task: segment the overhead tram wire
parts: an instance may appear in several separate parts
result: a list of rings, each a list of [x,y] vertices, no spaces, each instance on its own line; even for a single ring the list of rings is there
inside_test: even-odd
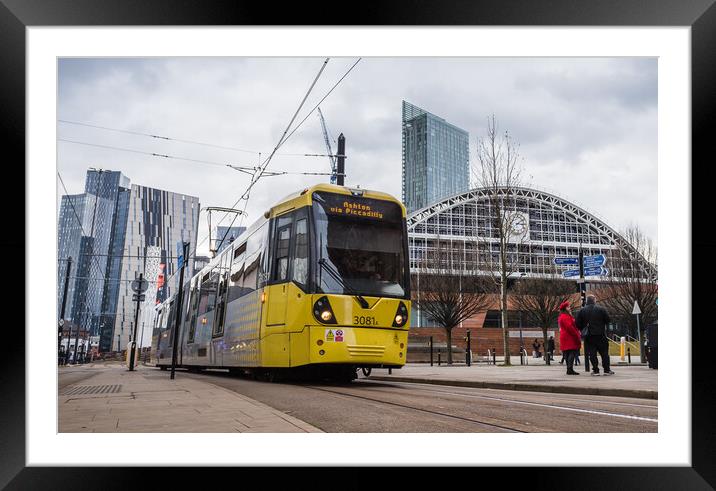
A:
[[[58,138],[57,141],[96,147],[127,152],[135,153],[168,159],[181,160],[196,163],[212,165],[224,167],[229,167],[235,170],[252,175],[254,170],[258,167],[243,166],[203,160],[180,157],[152,152],[148,152],[107,145],[98,144]],[[330,173],[296,173],[288,171],[280,171],[280,174],[315,175],[330,175]],[[304,154],[312,156],[319,154]],[[300,156],[302,154],[295,154]]]
[[[170,140],[186,143],[189,143],[250,153],[261,153],[249,150],[233,147],[229,147],[188,140],[184,140],[170,137],[114,128],[103,126],[66,120],[57,120],[64,123],[92,127],[112,131],[116,131],[125,133],[145,136],[157,139]],[[248,173],[250,167],[235,166],[207,161],[201,161],[197,159],[189,159],[162,154],[158,154],[150,152],[145,152],[106,145],[92,144],[85,142],[80,142],[64,139],[57,139],[60,141],[112,149],[150,155],[151,156],[181,160],[214,165],[227,165],[237,170],[241,167],[242,172]],[[359,58],[333,86],[319,102],[289,135],[281,139],[269,158],[265,163],[267,165],[279,147],[285,143],[316,109],[333,91],[363,58]],[[325,157],[328,154],[299,154],[285,153],[280,155]],[[316,79],[309,90],[309,94],[315,83],[325,67],[329,59],[326,59]],[[205,236],[195,247],[195,254],[198,247],[204,243],[210,236]],[[252,175],[252,181],[247,190],[248,192],[258,179],[254,180]],[[228,217],[228,213],[217,223],[217,227]],[[228,233],[228,228],[226,233],[220,243],[223,243]],[[233,204],[232,209],[243,197],[243,196]],[[324,175],[318,174],[306,173],[305,175]],[[235,215],[231,225],[235,222],[236,217]],[[302,106],[308,95],[308,93],[301,105]],[[266,174],[260,173],[259,178]],[[193,256],[189,255],[186,259],[190,259]],[[295,114],[289,126],[295,119]]]
[[[211,143],[180,139],[171,137],[122,129],[109,127],[74,121],[59,119],[58,122],[67,124],[90,127],[104,130],[149,137],[155,139],[191,144],[220,149],[247,153],[258,154],[262,152],[251,150],[234,147],[219,145]],[[280,153],[276,155],[294,156],[327,157],[327,154],[312,154],[290,153]],[[67,140],[57,139],[59,140],[82,144],[82,142],[78,142]]]
[[[245,198],[246,202],[243,209],[244,213],[241,214],[242,218],[240,223],[243,223],[243,218],[248,203],[248,199],[251,189],[262,176],[279,147],[285,142],[286,136],[295,120],[325,68],[330,58],[326,58],[324,62],[310,86],[278,142],[271,153],[261,165],[257,176],[255,173],[246,190],[230,208],[235,208],[240,201]],[[235,215],[216,249],[220,249],[230,230],[236,220],[237,215]]]
[[[313,81],[296,111],[290,121],[281,138],[267,159],[255,169],[250,183],[245,191],[230,208],[234,208],[242,199],[246,198],[246,202],[241,214],[242,218],[239,224],[243,223],[243,218],[246,214],[245,212],[248,202],[248,198],[251,189],[260,178],[278,149],[285,140],[286,135],[297,116],[321,75],[325,68],[330,58],[326,58],[324,62]],[[216,248],[220,248],[236,220],[237,216],[236,214],[226,232]],[[210,233],[194,248],[194,257],[199,245],[203,243],[206,239],[210,237]],[[230,213],[225,213],[224,217],[217,223],[218,227]],[[186,261],[192,257],[190,253],[186,259]]]
[[[282,138],[274,151],[286,142],[295,132],[308,118],[320,105],[334,90],[347,76],[355,67],[361,60],[363,58],[359,58],[346,72],[331,88],[321,99],[296,127],[296,128],[284,138]],[[230,228],[233,224],[236,219],[236,215],[233,221],[220,243],[221,244],[226,237]],[[236,206],[236,204],[244,197],[240,198],[235,202],[232,208]],[[254,180],[247,191],[248,192],[255,182]],[[245,203],[244,210],[245,212],[246,205]],[[259,178],[262,176],[260,174]],[[301,106],[304,103],[302,102]],[[224,218],[227,216],[226,214]],[[219,223],[221,223],[222,219]],[[325,63],[324,66],[325,68]],[[320,76],[320,71],[319,74]],[[314,83],[315,85],[315,80]],[[310,88],[309,91],[310,93]],[[305,102],[305,97],[304,100]],[[299,109],[300,111],[300,106]],[[295,115],[294,118],[295,120]],[[289,126],[290,128],[290,123]],[[285,131],[284,134],[285,136]],[[248,198],[247,201],[248,203]]]
[[[98,144],[59,138],[56,140],[70,143],[103,148],[140,154],[167,159],[182,160],[190,162],[197,163],[219,166],[228,166],[249,170],[253,169],[255,167],[245,166],[235,166],[224,163],[180,157],[152,152],[148,152],[114,146]]]

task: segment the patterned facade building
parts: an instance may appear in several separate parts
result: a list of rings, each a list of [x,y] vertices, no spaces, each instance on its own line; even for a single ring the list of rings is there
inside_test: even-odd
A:
[[[469,190],[469,133],[426,111],[403,100],[402,105],[402,199],[409,213],[418,210],[443,198]]]
[[[177,242],[184,241],[191,242],[189,256],[194,256],[197,239],[200,204],[198,198],[186,195],[138,185],[132,185],[126,225],[126,232],[116,313],[111,337],[103,336],[100,342],[100,348],[104,351],[123,349],[133,335],[136,303],[132,299],[131,283],[141,273],[150,281],[157,281],[148,291],[156,293],[153,298],[147,297],[147,305],[152,305],[167,298],[177,286],[179,278],[177,271]],[[184,277],[190,277],[193,273],[193,261],[188,261]],[[141,324],[137,328],[137,337],[141,336]],[[152,264],[158,261],[158,268]],[[145,325],[145,332],[151,330]]]

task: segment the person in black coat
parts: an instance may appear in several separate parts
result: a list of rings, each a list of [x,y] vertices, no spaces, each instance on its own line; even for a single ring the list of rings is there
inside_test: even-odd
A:
[[[533,345],[533,358],[537,358],[541,357],[540,346],[541,346],[538,339],[535,339]]]
[[[600,375],[597,357],[598,352],[602,360],[602,367],[605,375],[613,375],[614,373],[610,368],[610,362],[608,340],[606,336],[607,325],[611,322],[607,311],[603,307],[596,305],[595,296],[589,295],[586,300],[586,306],[579,311],[576,320],[577,327],[583,332],[583,336],[585,349],[585,359],[587,356],[592,366],[592,375]],[[584,333],[586,327],[586,337]]]

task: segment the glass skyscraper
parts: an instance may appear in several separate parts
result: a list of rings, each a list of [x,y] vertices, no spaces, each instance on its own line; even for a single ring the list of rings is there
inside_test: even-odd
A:
[[[466,192],[469,188],[469,133],[426,111],[403,100],[402,105],[402,199],[408,212],[415,211],[451,195]]]
[[[91,169],[87,172],[84,194],[63,196],[60,207],[58,238],[58,317],[61,303],[68,257],[72,257],[72,267],[68,288],[65,316],[93,336],[99,335],[103,316],[114,308],[111,300],[116,288],[119,273],[114,256],[117,242],[123,242],[124,227],[116,223],[116,214],[125,206],[129,188],[129,179],[120,172]]]

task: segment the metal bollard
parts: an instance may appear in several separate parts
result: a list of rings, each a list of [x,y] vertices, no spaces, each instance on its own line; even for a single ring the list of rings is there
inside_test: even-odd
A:
[[[493,365],[496,365],[496,352],[494,346],[492,350]]]
[[[441,364],[441,353],[439,349],[438,351],[438,366],[442,365]]]
[[[433,338],[434,337],[430,336],[430,365],[432,368],[433,364]]]
[[[389,375],[392,374],[392,368],[390,368],[389,367],[388,372]]]
[[[627,355],[628,363],[631,364],[631,356],[630,349],[631,348],[627,347]]]
[[[466,364],[468,367],[471,366],[471,340],[470,331],[468,328],[467,333],[466,340],[467,344],[466,355]]]

